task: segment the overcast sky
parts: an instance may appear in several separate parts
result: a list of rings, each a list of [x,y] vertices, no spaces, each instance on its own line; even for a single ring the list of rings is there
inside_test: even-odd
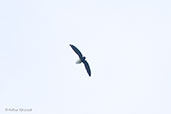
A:
[[[33,109],[29,114],[121,114],[171,114],[171,35],[171,0],[143,0],[139,1],[135,0],[87,0],[83,1],[79,0],[1,0],[0,3],[0,91],[0,114],[28,113],[26,112],[5,111],[6,108],[22,109]],[[70,43],[77,46],[85,56],[90,65],[92,72],[92,77],[88,76],[83,64],[77,65],[75,63],[78,57],[69,46]]]

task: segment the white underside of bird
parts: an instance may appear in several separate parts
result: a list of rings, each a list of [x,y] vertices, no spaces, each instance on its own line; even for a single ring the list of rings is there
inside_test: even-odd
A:
[[[81,62],[81,60],[79,58],[76,62],[76,64],[80,64]]]

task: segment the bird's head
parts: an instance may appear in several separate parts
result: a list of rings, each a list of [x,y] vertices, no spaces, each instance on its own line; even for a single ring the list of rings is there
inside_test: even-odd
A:
[[[83,60],[87,59],[85,58],[87,57],[83,57]]]

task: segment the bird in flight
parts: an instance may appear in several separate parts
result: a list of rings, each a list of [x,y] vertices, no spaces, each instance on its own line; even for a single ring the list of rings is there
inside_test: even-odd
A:
[[[91,71],[88,63],[85,59],[87,58],[82,55],[82,53],[78,50],[79,49],[74,46],[75,45],[70,44],[71,47],[74,51],[79,57],[79,59],[76,63],[78,64],[83,63],[86,69],[89,76],[91,76]]]

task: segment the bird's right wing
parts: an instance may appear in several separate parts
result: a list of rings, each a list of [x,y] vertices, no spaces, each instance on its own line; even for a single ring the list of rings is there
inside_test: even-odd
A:
[[[71,47],[77,55],[81,58],[82,57],[82,53],[78,50],[79,49],[75,47],[75,46],[70,44]]]
[[[83,62],[88,74],[90,75],[88,76],[91,76],[91,72],[88,62],[86,60],[84,61]]]

